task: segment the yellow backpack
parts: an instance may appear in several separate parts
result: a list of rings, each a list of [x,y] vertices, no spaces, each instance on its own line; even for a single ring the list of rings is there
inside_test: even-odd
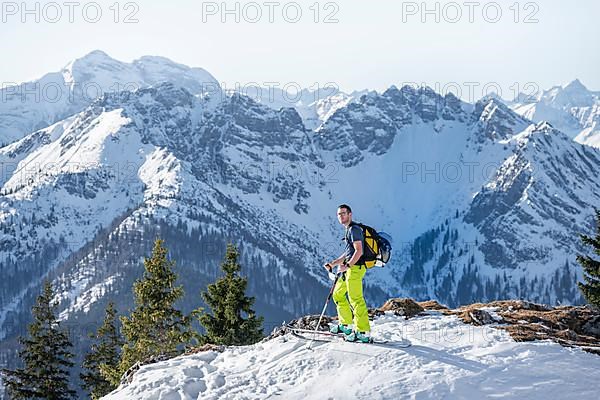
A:
[[[363,233],[364,238],[363,241],[363,254],[356,263],[359,264],[365,264],[367,269],[377,266],[384,266],[389,260],[391,256],[391,245],[389,240],[378,233],[374,228],[358,222],[352,221],[346,232],[345,239],[347,241],[349,240],[348,236],[351,226],[355,225],[360,227]],[[381,233],[387,236],[387,234]],[[379,260],[381,262],[377,264]]]

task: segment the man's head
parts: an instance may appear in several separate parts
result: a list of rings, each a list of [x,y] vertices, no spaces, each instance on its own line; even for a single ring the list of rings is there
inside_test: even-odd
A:
[[[347,204],[343,204],[339,206],[338,205],[337,212],[338,221],[342,224],[346,226],[352,221],[352,212],[350,206],[346,205]]]

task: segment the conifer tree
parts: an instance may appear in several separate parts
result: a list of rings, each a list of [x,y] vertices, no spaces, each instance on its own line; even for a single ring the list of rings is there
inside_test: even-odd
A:
[[[144,262],[145,270],[143,277],[134,283],[135,308],[129,317],[121,317],[122,329],[125,340],[117,373],[111,374],[113,378],[112,383],[118,385],[117,376],[120,376],[138,361],[143,361],[150,357],[159,355],[174,356],[181,352],[185,346],[193,337],[190,327],[190,319],[173,305],[185,295],[182,286],[175,286],[177,275],[173,269],[175,262],[167,260],[167,249],[163,246],[164,240],[156,238],[154,245],[151,258],[145,258]]]
[[[205,328],[206,333],[202,341],[206,343],[229,345],[244,345],[258,342],[263,337],[262,328],[263,318],[256,315],[252,308],[255,298],[245,296],[247,279],[238,275],[242,268],[238,262],[238,249],[230,242],[227,246],[225,258],[220,267],[225,275],[212,284],[208,285],[207,292],[202,293],[203,298],[212,311],[212,315],[207,313],[202,313],[199,318],[200,323]]]
[[[584,272],[584,282],[578,282],[578,285],[587,302],[600,308],[600,260],[592,258],[590,256],[578,254],[577,257],[577,261],[582,265]],[[600,256],[600,209],[595,209],[596,219],[596,234],[593,238],[586,235],[579,235],[583,243],[592,247],[594,253],[598,256]]]
[[[58,400],[74,398],[76,392],[69,387],[69,368],[73,366],[73,355],[69,350],[72,346],[67,332],[60,327],[60,323],[56,316],[57,303],[52,301],[54,294],[50,281],[45,281],[42,294],[38,296],[36,303],[32,308],[33,321],[28,327],[28,337],[18,339],[23,347],[19,352],[19,356],[25,367],[13,370],[3,369],[4,382],[11,399],[39,399]]]
[[[92,399],[98,399],[114,390],[117,386],[113,382],[118,381],[120,377],[117,372],[120,358],[120,350],[124,343],[117,329],[116,320],[117,313],[114,303],[110,302],[107,306],[103,323],[96,333],[90,336],[97,341],[92,344],[90,353],[87,354],[84,360],[83,365],[84,372],[80,374],[83,389],[90,393]]]

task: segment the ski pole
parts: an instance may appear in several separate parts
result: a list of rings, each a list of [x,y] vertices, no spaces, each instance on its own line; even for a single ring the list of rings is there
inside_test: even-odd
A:
[[[318,330],[323,316],[327,308],[329,302],[331,298],[335,287],[340,275],[342,275],[340,273],[336,273],[335,278],[330,290],[324,306],[315,329],[315,333],[313,335],[313,339],[308,343],[307,348],[310,349],[312,343],[313,343],[315,335]]]

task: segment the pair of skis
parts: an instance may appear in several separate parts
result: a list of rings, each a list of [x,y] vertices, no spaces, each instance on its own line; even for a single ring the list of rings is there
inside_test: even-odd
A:
[[[286,324],[286,328],[290,331],[293,336],[307,340],[313,340],[319,342],[329,342],[342,341],[346,342],[344,333],[334,333],[326,331],[313,330],[297,328]],[[389,344],[398,347],[410,347],[410,342],[394,342],[387,340],[370,338],[370,341],[367,343],[359,341],[351,342],[347,341],[350,343],[371,344]]]

